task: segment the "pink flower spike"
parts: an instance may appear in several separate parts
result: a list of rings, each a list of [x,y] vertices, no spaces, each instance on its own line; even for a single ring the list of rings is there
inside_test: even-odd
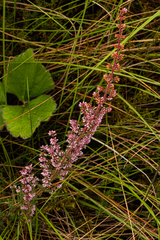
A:
[[[121,40],[125,38],[123,32],[126,26],[123,22],[125,19],[125,13],[127,13],[127,9],[123,8],[119,13],[116,19],[120,22],[117,25],[119,32],[120,33],[116,33],[115,37],[118,38],[118,43],[114,45],[115,51],[110,55],[113,59],[113,64],[108,63],[107,68],[109,73],[103,76],[104,82],[105,87],[97,86],[96,91],[92,93],[93,97],[92,100],[95,100],[95,103],[80,102],[79,104],[81,119],[69,121],[70,126],[70,130],[66,136],[67,137],[64,148],[64,151],[61,150],[61,143],[59,144],[56,135],[56,131],[51,130],[47,133],[50,137],[50,141],[49,145],[41,146],[41,152],[39,155],[39,165],[41,169],[41,182],[43,191],[47,190],[51,194],[56,191],[62,187],[61,181],[66,180],[67,176],[71,171],[72,174],[72,167],[75,162],[83,155],[83,151],[91,141],[92,137],[95,133],[102,122],[104,116],[108,113],[112,111],[111,107],[105,105],[109,105],[107,100],[112,100],[116,95],[116,91],[114,88],[114,83],[118,83],[120,79],[118,76],[114,76],[115,71],[121,71],[120,65],[118,61],[123,59],[123,54],[119,53],[124,49],[124,45],[121,44]],[[16,192],[21,194],[21,198],[23,202],[21,203],[20,208],[22,210],[21,215],[24,213],[30,218],[33,216],[36,208],[34,204],[36,195],[37,194],[36,190],[37,182],[40,180],[32,174],[32,164],[31,164],[20,171],[21,175],[20,186],[13,186],[12,190],[14,187]]]

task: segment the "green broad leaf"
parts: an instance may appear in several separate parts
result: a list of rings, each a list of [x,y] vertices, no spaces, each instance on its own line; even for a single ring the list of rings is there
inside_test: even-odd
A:
[[[40,124],[41,121],[48,121],[56,107],[56,104],[54,100],[49,96],[45,95],[42,95],[31,101],[25,106],[6,106],[3,110],[3,117],[7,125],[7,128],[14,137],[18,137],[19,136],[25,139],[31,137],[31,136],[35,130]]]
[[[54,83],[49,72],[45,68],[41,63],[35,61],[33,55],[33,51],[32,49],[28,49],[27,51],[21,54],[12,61],[9,64],[7,71],[8,73],[4,80],[6,92],[11,93],[15,95],[24,103],[44,93],[49,90],[53,89],[54,87]]]
[[[4,121],[2,115],[3,109],[6,103],[6,98],[5,93],[4,86],[2,82],[0,82],[0,131],[3,127],[1,127],[4,123]]]

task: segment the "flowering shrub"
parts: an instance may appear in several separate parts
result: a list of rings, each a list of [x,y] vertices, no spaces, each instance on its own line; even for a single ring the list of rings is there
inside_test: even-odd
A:
[[[116,60],[123,59],[123,55],[119,53],[125,47],[121,44],[121,40],[125,37],[121,34],[125,28],[125,24],[121,24],[125,18],[125,13],[127,13],[127,8],[120,10],[117,20],[121,21],[117,26],[119,29],[119,34],[114,35],[118,40],[118,44],[114,45],[117,50],[110,56],[114,59],[113,66],[109,63],[106,68],[112,72],[103,76],[107,84],[106,88],[99,86],[97,87],[97,91],[92,94],[98,106],[92,106],[91,104],[84,102],[80,103],[79,105],[82,116],[82,122],[81,126],[76,120],[70,120],[70,127],[71,131],[67,135],[67,140],[66,140],[68,144],[65,151],[62,151],[58,142],[55,131],[49,131],[50,141],[50,146],[46,145],[41,147],[41,153],[39,157],[40,166],[42,170],[41,175],[43,176],[42,183],[42,187],[52,193],[63,186],[61,184],[57,184],[56,187],[52,187],[52,182],[57,179],[61,181],[68,175],[68,171],[72,168],[72,164],[78,160],[78,157],[83,155],[83,151],[90,142],[92,137],[96,131],[102,120],[105,114],[110,112],[113,108],[104,106],[106,101],[112,100],[116,95],[116,91],[114,88],[114,82],[119,82],[119,77],[117,76],[113,77],[114,71],[120,71],[120,65]],[[21,205],[21,210],[26,211],[26,215],[33,216],[35,208],[35,205],[32,206],[31,203],[36,194],[33,191],[39,179],[35,177],[31,172],[32,168],[32,164],[20,172],[22,176],[21,182],[22,188],[18,187],[16,191],[24,193],[23,194],[24,205]]]

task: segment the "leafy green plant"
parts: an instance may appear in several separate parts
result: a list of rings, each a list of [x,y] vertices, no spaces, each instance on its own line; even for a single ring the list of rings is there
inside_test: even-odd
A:
[[[19,136],[25,139],[30,137],[38,126],[39,126],[41,121],[48,121],[56,107],[56,103],[51,96],[43,94],[43,93],[54,88],[54,83],[49,73],[42,64],[34,60],[33,53],[33,49],[29,49],[24,53],[23,53],[10,62],[7,70],[8,72],[4,78],[4,83],[1,83],[0,88],[0,92],[1,96],[0,101],[1,119],[0,122],[2,126],[4,120],[5,121],[7,128],[15,138]],[[10,93],[15,95],[23,105],[10,106],[5,104],[6,102],[6,93]]]

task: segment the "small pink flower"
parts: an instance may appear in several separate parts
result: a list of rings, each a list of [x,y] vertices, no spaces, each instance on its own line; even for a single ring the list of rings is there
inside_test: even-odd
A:
[[[28,207],[24,205],[22,205],[21,208],[21,210],[28,210]]]
[[[58,184],[60,185],[57,185],[57,189],[60,189],[62,186],[62,184]]]
[[[18,186],[18,188],[16,190],[17,193],[21,192],[20,186]]]
[[[44,162],[45,160],[45,158],[44,157],[40,157],[39,160],[40,162]]]
[[[125,13],[127,13],[128,10],[125,8],[124,8],[121,10]]]
[[[25,169],[18,172],[22,173],[20,174],[23,175],[25,176],[27,173],[27,169]]]
[[[32,164],[30,165],[25,167],[25,169],[31,171],[32,169]]]
[[[97,91],[100,92],[104,90],[105,89],[101,86],[97,86]]]
[[[107,96],[107,100],[111,101],[112,99],[113,101],[113,98],[109,96],[108,98]]]
[[[48,134],[49,136],[53,136],[57,133],[55,131],[51,130],[50,130]]]

